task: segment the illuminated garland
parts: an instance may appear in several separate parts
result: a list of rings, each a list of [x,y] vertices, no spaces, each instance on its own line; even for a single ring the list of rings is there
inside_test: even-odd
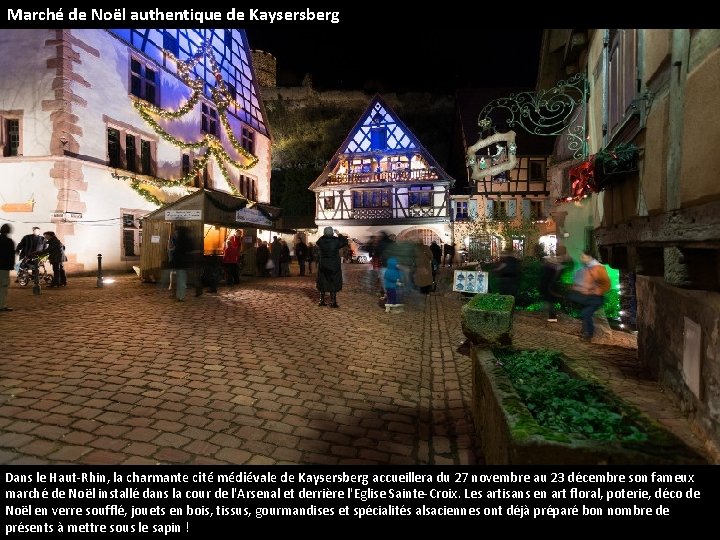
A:
[[[154,195],[146,189],[141,187],[140,182],[136,180],[133,180],[130,185],[135,191],[143,197],[150,202],[159,206],[163,203]]]
[[[245,149],[235,136],[226,115],[226,111],[231,104],[241,108],[237,101],[231,97],[220,72],[220,68],[213,54],[210,44],[206,42],[200,48],[199,52],[184,63],[167,50],[162,52],[176,63],[178,76],[193,91],[186,102],[175,111],[164,109],[132,96],[133,105],[140,115],[162,139],[180,148],[198,150],[206,147],[204,155],[194,161],[192,170],[179,179],[162,179],[155,177],[148,177],[141,181],[134,177],[113,174],[114,178],[130,180],[131,187],[146,199],[160,205],[159,199],[140,186],[142,184],[163,187],[189,186],[205,167],[211,155],[214,156],[223,176],[234,194],[251,203],[255,203],[240,193],[233,182],[226,163],[242,170],[252,169],[260,159]],[[201,140],[194,142],[186,142],[170,134],[152,115],[165,119],[177,119],[185,115],[195,108],[200,99],[205,82],[191,75],[193,67],[204,57],[208,58],[211,69],[215,76],[216,86],[211,89],[212,99],[217,110],[220,121],[234,150],[248,162],[244,164],[230,156],[217,137],[211,134],[205,134]]]
[[[220,117],[221,123],[222,123],[231,145],[239,154],[243,155],[246,159],[250,160],[251,164],[247,168],[251,168],[255,166],[260,159],[245,149],[242,145],[236,138],[233,132],[226,117],[223,113]]]

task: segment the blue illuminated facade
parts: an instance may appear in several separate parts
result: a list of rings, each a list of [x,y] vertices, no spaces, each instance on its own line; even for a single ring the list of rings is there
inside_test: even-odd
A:
[[[179,60],[184,62],[195,56],[204,43],[208,43],[217,62],[223,79],[236,101],[227,111],[265,136],[269,134],[259,97],[259,91],[253,76],[250,51],[245,32],[241,30],[219,29],[109,29],[110,32],[139,51],[146,57],[171,72],[177,71],[175,61],[163,51],[168,51]],[[211,98],[211,88],[215,86],[216,80],[208,58],[203,58],[193,66],[194,75],[205,81],[204,95]]]

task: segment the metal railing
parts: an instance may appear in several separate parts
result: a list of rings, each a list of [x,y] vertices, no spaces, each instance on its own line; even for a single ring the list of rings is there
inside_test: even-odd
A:
[[[355,172],[339,174],[329,174],[327,184],[360,184],[382,182],[409,181],[433,181],[439,178],[435,168],[424,168],[419,169],[372,172]]]

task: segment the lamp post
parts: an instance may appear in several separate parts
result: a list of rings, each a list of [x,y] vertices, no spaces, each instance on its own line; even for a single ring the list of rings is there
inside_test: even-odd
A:
[[[33,275],[33,295],[41,295],[41,289],[39,271],[39,261],[37,261],[33,268],[32,277]]]
[[[96,287],[99,288],[103,288],[103,283],[102,262],[102,254],[98,254],[97,257],[98,261],[97,274],[97,280]]]

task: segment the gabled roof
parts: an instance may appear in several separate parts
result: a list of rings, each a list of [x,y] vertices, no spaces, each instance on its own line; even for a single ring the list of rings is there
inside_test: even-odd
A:
[[[325,184],[329,173],[335,169],[341,159],[363,156],[420,154],[428,165],[437,171],[438,177],[433,183],[448,183],[452,184],[456,181],[444,171],[434,158],[388,104],[384,101],[380,95],[376,94],[322,172],[308,189],[317,190]],[[373,150],[371,142],[372,130],[383,126],[386,131],[386,148],[382,150]]]

